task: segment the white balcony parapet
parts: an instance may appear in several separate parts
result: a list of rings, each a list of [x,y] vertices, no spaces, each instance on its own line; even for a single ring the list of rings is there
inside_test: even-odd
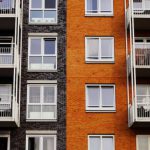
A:
[[[0,0],[0,15],[3,14],[15,14],[15,0]]]
[[[150,43],[135,43],[135,55],[136,67],[143,68],[150,68]]]

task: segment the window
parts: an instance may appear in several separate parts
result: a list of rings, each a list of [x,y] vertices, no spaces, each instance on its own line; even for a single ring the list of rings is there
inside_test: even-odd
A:
[[[47,37],[29,37],[29,48],[28,69],[31,70],[37,71],[40,70],[56,70],[57,68],[57,38],[51,37],[53,38]]]
[[[114,136],[112,135],[89,135],[88,138],[88,150],[114,150],[114,146],[115,148],[114,143]]]
[[[10,150],[10,135],[0,135],[0,146],[2,150]]]
[[[57,23],[57,0],[30,0],[30,6],[29,17],[29,21],[30,23],[39,24],[41,23],[46,24],[46,23],[49,24]]]
[[[112,37],[86,37],[86,61],[89,62],[113,62],[114,60],[114,38]]]
[[[113,0],[85,0],[86,2],[86,9],[85,7],[86,11],[86,15],[90,15],[94,16],[98,15],[102,16],[109,15],[107,16],[113,15]]]
[[[57,118],[57,86],[54,84],[28,84],[27,93],[27,119],[32,120],[52,120]]]
[[[137,135],[137,150],[149,150],[150,148],[150,135]]]
[[[56,135],[27,135],[26,138],[27,143],[26,144],[26,150],[56,150]]]
[[[86,110],[91,111],[111,111],[115,110],[115,86],[113,85],[98,85],[92,84],[90,85],[86,85]]]

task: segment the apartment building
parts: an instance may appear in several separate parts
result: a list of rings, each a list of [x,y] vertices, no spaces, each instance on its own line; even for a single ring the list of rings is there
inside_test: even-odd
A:
[[[66,144],[66,76],[66,31],[66,0],[2,0],[0,2],[0,150],[65,150]]]

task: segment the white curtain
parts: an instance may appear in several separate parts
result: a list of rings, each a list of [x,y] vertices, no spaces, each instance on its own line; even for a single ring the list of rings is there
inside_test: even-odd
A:
[[[113,142],[113,138],[111,137],[103,137],[102,140],[103,145],[102,150],[113,150],[113,145],[114,147]]]
[[[101,150],[100,147],[101,147],[100,138],[101,137],[90,137],[89,140],[89,144],[90,150]]]
[[[101,13],[102,12],[111,12],[112,10],[112,0],[100,0]]]
[[[138,135],[138,150],[149,150],[148,143],[148,136],[146,135]]]

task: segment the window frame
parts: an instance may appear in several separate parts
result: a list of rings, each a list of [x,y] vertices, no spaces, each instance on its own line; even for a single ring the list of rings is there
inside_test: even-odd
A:
[[[88,150],[90,150],[90,137],[97,137],[101,138],[100,140],[101,146],[101,150],[103,150],[102,147],[102,139],[104,136],[104,138],[111,137],[113,140],[113,150],[115,150],[115,136],[111,134],[109,135],[103,134],[99,134],[93,135],[95,134],[92,134],[88,135]]]
[[[44,83],[42,84],[43,83],[39,84],[32,83],[34,84],[30,83],[32,84],[27,84],[27,96],[26,111],[26,120],[28,121],[32,121],[30,122],[35,121],[42,122],[49,121],[47,122],[52,121],[56,121],[57,119],[57,84],[47,84]],[[44,106],[42,105],[51,106],[55,106],[55,118],[51,119],[41,119],[43,118],[37,119],[32,119],[28,118],[28,108],[29,104],[31,107],[31,105],[35,106],[34,105]],[[47,87],[54,87],[54,97],[55,95],[54,103],[43,103],[43,97],[42,97],[44,94],[44,89],[45,85]],[[40,103],[36,104],[38,103],[29,103],[29,95],[30,87],[40,87]],[[41,111],[42,113],[42,108]]]
[[[28,71],[37,72],[43,72],[47,71],[45,72],[50,72],[57,71],[57,59],[58,55],[57,57],[58,53],[58,40],[57,36],[29,36],[28,38]],[[51,70],[47,69],[30,69],[30,59],[29,59],[31,56],[35,57],[37,56],[42,57],[42,61],[44,56],[51,57],[56,57],[56,68],[54,69],[49,69]],[[56,39],[55,42],[55,54],[44,54],[44,39]],[[31,49],[31,40],[34,39],[40,39],[41,41],[41,54],[30,54],[31,50],[30,47]],[[40,63],[43,64],[43,63],[44,62]]]
[[[29,0],[29,19],[28,18],[29,24],[33,25],[31,24],[35,25],[33,24],[40,25],[50,25],[48,24],[53,25],[54,25],[58,23],[58,0],[54,0],[56,1],[55,9],[53,8],[46,9],[45,6],[45,0],[42,1],[42,8],[32,8],[32,0]],[[33,10],[42,11],[43,12],[46,10],[56,11],[56,22],[51,22],[53,23],[47,22],[32,22],[30,21],[31,17],[31,13],[30,12]],[[43,14],[43,18],[41,18],[41,21],[44,17],[44,13]]]
[[[28,141],[30,137],[34,138],[35,137],[39,137],[40,139],[39,143],[40,145],[40,150],[43,150],[42,146],[43,146],[42,140],[43,142],[43,137],[53,137],[54,139],[54,150],[56,150],[57,144],[57,136],[56,135],[48,134],[27,134],[26,137],[26,148],[24,149],[28,150],[28,147],[29,141]]]
[[[86,111],[89,112],[115,112],[116,110],[116,88],[115,84],[86,84],[85,87],[85,97],[86,105],[85,103],[86,107]],[[110,107],[112,106],[108,106],[104,107],[102,105],[102,99],[101,95],[102,97],[101,91],[101,87],[104,87],[102,86],[107,87],[113,87],[114,93],[114,106]],[[89,107],[88,92],[88,87],[99,87],[100,95],[100,101],[99,99],[100,105],[96,107],[91,107],[91,108]]]
[[[115,42],[114,37],[110,37],[112,36],[108,37],[94,36],[86,36],[85,39],[85,59],[86,63],[114,63],[115,61]],[[99,47],[98,51],[99,55],[97,60],[89,59],[87,53],[88,53],[87,49],[88,51],[88,41],[87,43],[88,39],[98,39],[99,41]],[[102,52],[101,45],[101,40],[103,40],[104,39],[112,39],[112,58],[108,59],[102,59],[101,52]]]
[[[114,0],[111,0],[112,6],[111,9],[112,11],[111,12],[105,12],[105,13],[100,12],[101,10],[100,10],[100,2],[99,2],[99,5],[98,5],[98,12],[97,13],[91,13],[91,12],[89,13],[87,8],[87,0],[85,0],[85,16],[91,16],[92,17],[92,16],[114,16]],[[100,1],[100,0],[99,0]],[[91,11],[92,11],[92,10]]]

